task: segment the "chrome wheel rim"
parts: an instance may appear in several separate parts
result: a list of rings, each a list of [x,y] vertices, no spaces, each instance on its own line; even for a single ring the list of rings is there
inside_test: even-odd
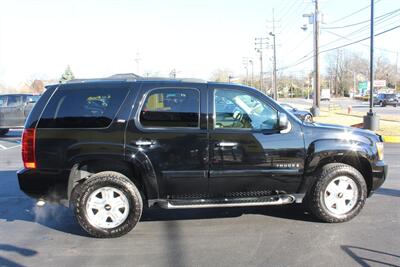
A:
[[[332,180],[328,185],[325,190],[324,195],[324,201],[325,205],[330,212],[337,215],[342,215],[347,213],[352,210],[357,202],[359,191],[357,186],[353,179],[345,176],[341,176]]]
[[[96,227],[108,229],[117,227],[123,223],[128,216],[129,212],[129,202],[127,198],[124,193],[120,190],[112,187],[103,187],[98,189],[91,193],[87,201],[86,206],[86,211],[89,223]]]

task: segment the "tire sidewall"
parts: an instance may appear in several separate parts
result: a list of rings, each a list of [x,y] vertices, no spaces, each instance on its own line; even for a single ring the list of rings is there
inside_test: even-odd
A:
[[[91,179],[84,182],[79,190],[81,192],[77,194],[77,198],[74,206],[75,214],[80,225],[91,235],[97,237],[117,237],[125,234],[131,230],[136,225],[140,218],[142,211],[142,202],[141,197],[133,183],[127,179],[121,179],[121,177],[112,177],[108,176],[94,175]],[[115,228],[101,228],[89,222],[86,207],[87,202],[91,194],[98,189],[103,187],[112,187],[120,190],[125,195],[128,200],[129,206],[129,213],[125,221]]]
[[[319,204],[323,210],[328,216],[340,221],[348,220],[356,216],[360,211],[363,207],[366,199],[366,185],[364,180],[361,174],[354,173],[351,171],[346,169],[342,169],[328,174],[324,179],[320,190],[319,191]],[[324,198],[325,191],[330,182],[340,176],[344,176],[354,181],[357,187],[358,191],[357,201],[353,207],[350,211],[344,214],[337,214],[330,212],[325,203]]]

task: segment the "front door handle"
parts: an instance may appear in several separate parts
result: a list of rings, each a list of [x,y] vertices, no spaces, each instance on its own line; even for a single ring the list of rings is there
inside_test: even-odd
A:
[[[217,145],[215,146],[222,147],[234,147],[238,145],[238,143],[236,142],[220,142],[215,144]]]
[[[141,146],[149,146],[153,144],[154,142],[147,140],[139,140],[135,142],[136,145]]]

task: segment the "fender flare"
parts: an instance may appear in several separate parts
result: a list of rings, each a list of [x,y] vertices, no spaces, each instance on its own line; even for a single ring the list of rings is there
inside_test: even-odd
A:
[[[308,146],[306,155],[305,166],[305,172],[301,183],[298,190],[299,193],[307,193],[308,191],[314,183],[316,178],[314,175],[321,163],[341,162],[346,164],[350,159],[353,160],[363,161],[363,163],[368,162],[369,166],[371,167],[372,156],[374,155],[374,151],[372,151],[371,146],[363,142],[357,141],[347,141],[332,139],[316,140]]]
[[[123,165],[128,166],[135,171],[140,173],[142,184],[144,188],[144,193],[147,199],[155,199],[159,197],[159,191],[157,179],[153,166],[150,161],[148,157],[142,151],[136,150],[138,151],[131,151],[130,157],[126,157],[128,156],[117,158],[113,157],[104,157],[108,155],[96,155],[84,156],[76,158],[70,164],[71,167],[69,172],[67,194],[69,200],[73,190],[77,184],[84,180],[88,179],[93,173],[81,169],[81,166],[88,162],[94,161],[109,160],[111,158],[111,162],[120,163]],[[131,179],[136,177],[127,177]]]

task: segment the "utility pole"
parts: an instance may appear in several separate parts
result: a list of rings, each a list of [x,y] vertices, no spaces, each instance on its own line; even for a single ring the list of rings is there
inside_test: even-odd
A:
[[[278,98],[277,84],[277,80],[276,61],[277,63],[276,56],[276,24],[274,23],[278,22],[275,20],[274,9],[272,9],[272,21],[268,21],[271,22],[272,22],[272,31],[268,34],[273,37],[273,42],[272,46],[273,52],[273,58],[272,77],[272,83],[273,97],[276,101]]]
[[[313,0],[314,6],[314,13],[308,14],[303,14],[303,17],[309,17],[309,24],[313,24],[313,41],[314,57],[313,86],[314,90],[313,99],[313,105],[310,110],[313,116],[319,116],[320,112],[320,84],[319,61],[319,13],[318,0]],[[307,31],[307,26],[306,24],[300,28]]]
[[[373,113],[373,99],[374,77],[374,1],[376,0],[371,0],[371,4],[370,35],[370,85],[369,106],[369,111],[366,116],[363,117],[364,127],[364,129],[374,130],[378,130],[379,128],[379,115],[378,117],[374,111]]]
[[[399,79],[398,70],[398,63],[399,57],[399,53],[397,50],[396,55],[396,59],[395,74],[395,89],[397,92],[398,87],[397,89],[397,84]]]
[[[255,46],[256,46],[255,50],[259,53],[260,65],[260,90],[262,93],[263,89],[263,51],[266,47],[268,38],[266,37],[258,37],[260,38],[255,38]],[[265,92],[266,94],[266,89]]]
[[[273,97],[276,101],[278,99],[277,84],[276,64],[276,37],[275,33],[270,32],[269,34],[273,37],[273,93]]]
[[[314,89],[313,106],[311,110],[314,116],[319,116],[320,112],[320,85],[319,64],[319,13],[318,0],[314,0],[314,14],[313,18],[314,42]]]

